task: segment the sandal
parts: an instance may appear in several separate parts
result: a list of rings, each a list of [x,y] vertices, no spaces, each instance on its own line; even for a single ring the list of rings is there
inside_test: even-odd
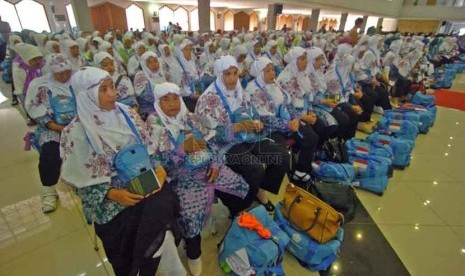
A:
[[[57,194],[55,193],[50,193],[52,194],[48,194],[42,195],[42,211],[45,213],[50,213],[56,210],[57,206]]]
[[[264,206],[267,211],[267,212],[271,213],[274,212],[275,208],[275,207],[271,201],[269,200],[265,203],[259,202],[261,201],[257,199],[257,200],[260,204]]]
[[[295,174],[292,174],[291,180],[293,184],[300,187],[306,190],[313,181],[313,178],[308,174],[302,175],[304,176],[299,176],[294,173]],[[307,180],[304,179],[308,176],[309,176],[309,179]]]

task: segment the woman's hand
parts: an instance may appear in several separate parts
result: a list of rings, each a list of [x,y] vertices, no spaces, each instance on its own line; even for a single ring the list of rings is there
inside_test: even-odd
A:
[[[262,131],[264,127],[263,123],[261,121],[257,120],[244,120],[243,122],[237,123],[233,125],[234,131],[234,133],[246,131],[244,132],[256,132],[258,133]]]
[[[363,96],[363,92],[359,90],[356,90],[354,93],[354,97],[358,100],[362,98]]]
[[[326,99],[326,100],[321,101],[321,103],[331,108],[335,108],[338,104],[335,100]]]
[[[356,105],[355,105],[353,106],[352,107],[352,111],[358,115],[361,115],[363,111],[363,110],[360,106]]]
[[[299,130],[300,124],[300,120],[298,119],[294,119],[289,122],[289,127],[292,133],[293,132],[297,132]]]
[[[144,196],[136,194],[134,194],[124,189],[119,189],[111,188],[108,192],[106,196],[107,198],[116,202],[124,206],[133,206],[140,202],[144,197]]]
[[[46,126],[47,128],[53,131],[61,133],[63,130],[65,126],[58,124],[53,121],[51,121],[46,124]]]
[[[209,168],[207,172],[208,181],[209,183],[213,183],[215,182],[219,175],[219,169],[217,168]]]
[[[307,113],[307,114],[302,116],[301,119],[305,122],[310,124],[313,125],[316,123],[317,117],[315,113],[311,112]]]
[[[197,140],[192,137],[188,137],[183,143],[183,148],[185,152],[194,152],[203,150],[206,148],[207,144],[204,140]]]

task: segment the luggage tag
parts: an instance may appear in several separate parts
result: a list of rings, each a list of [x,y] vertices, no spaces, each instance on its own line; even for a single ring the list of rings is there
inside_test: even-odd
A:
[[[353,162],[353,166],[355,167],[356,171],[363,172],[367,170],[368,166],[368,161],[361,159],[355,159]]]
[[[393,122],[389,124],[389,130],[395,132],[400,130],[401,128],[401,124],[399,123]]]

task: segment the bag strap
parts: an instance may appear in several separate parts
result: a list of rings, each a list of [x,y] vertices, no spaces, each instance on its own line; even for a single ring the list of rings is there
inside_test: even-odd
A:
[[[214,83],[215,87],[215,89],[223,104],[227,112],[229,117],[230,117],[231,122],[235,123],[234,122],[234,117],[229,105],[223,93],[215,81]]]
[[[135,136],[138,143],[140,144],[144,144],[139,133],[131,119],[129,117],[123,109],[119,106],[118,107],[120,111],[123,115],[126,121],[126,122]]]
[[[119,75],[119,76],[115,83],[115,89],[117,89],[121,81],[122,81],[123,75]]]
[[[191,81],[188,74],[187,73],[182,63],[179,59],[180,58],[176,58],[176,59],[178,62],[183,72],[183,74],[187,81],[190,89],[192,94],[193,93],[194,93],[193,89],[191,85]]]

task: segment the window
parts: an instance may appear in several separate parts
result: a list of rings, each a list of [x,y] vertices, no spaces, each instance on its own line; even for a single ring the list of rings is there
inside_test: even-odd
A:
[[[161,30],[167,30],[169,23],[174,21],[174,13],[172,9],[167,6],[165,6],[159,9],[160,27]],[[176,22],[172,23],[175,24],[175,23]]]
[[[72,4],[69,4],[65,6],[68,18],[72,31],[76,31],[77,30],[77,26],[75,18],[73,9]]]
[[[379,17],[369,16],[367,20],[366,28],[365,29],[365,34],[368,29],[368,28],[372,27],[377,28],[378,21]]]
[[[224,30],[226,31],[230,31],[234,30],[234,17],[233,13],[229,10],[224,15]]]
[[[397,19],[393,18],[384,18],[383,21],[382,28],[383,32],[389,32],[396,31],[397,27]]]
[[[0,16],[2,17],[2,21],[4,21],[8,22],[12,31],[22,31],[22,28],[17,14],[14,5],[6,1],[2,0],[0,0]]]
[[[214,31],[215,29],[216,31],[215,19],[216,17],[214,12],[212,11],[210,11],[210,30]]]
[[[252,31],[254,31],[255,28],[258,28],[259,19],[257,13],[253,12],[252,14],[251,12],[250,19],[249,30]]]
[[[188,31],[189,27],[189,24],[188,13],[186,9],[180,7],[174,11],[174,19],[173,24],[175,24],[179,23],[179,24],[182,29],[182,31]]]
[[[198,31],[199,29],[199,20],[198,9],[196,8],[190,12],[190,30],[193,31]]]
[[[145,27],[143,11],[141,8],[134,4],[133,4],[126,8],[126,16],[128,28],[129,29],[137,30],[142,31]]]
[[[23,29],[29,29],[38,32],[46,31],[49,32],[51,31],[45,10],[43,5],[32,0],[23,0],[16,4],[16,9]]]
[[[358,17],[363,18],[363,15],[352,14],[348,14],[348,15],[345,26],[344,31],[349,31],[355,26],[355,22]]]

